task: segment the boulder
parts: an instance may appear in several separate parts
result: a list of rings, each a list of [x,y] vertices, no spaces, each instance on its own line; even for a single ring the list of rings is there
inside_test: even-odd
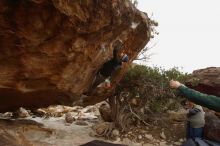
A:
[[[80,96],[84,93],[88,92],[97,73],[101,66],[113,56],[113,49],[117,40],[121,40],[123,43],[122,51],[125,51],[129,56],[130,60],[117,74],[112,77],[111,87],[113,89],[125,73],[130,63],[136,58],[138,54],[146,45],[151,37],[151,31],[152,21],[148,18],[147,14],[137,10],[133,4],[128,0],[69,0],[0,0],[0,46],[1,50],[0,57],[0,112],[16,110],[20,107],[31,108],[47,107],[48,105],[57,104],[72,105],[73,101],[77,105],[89,105],[102,101],[112,95],[108,92],[102,92],[97,94],[85,96]]]
[[[187,81],[186,85],[190,87],[203,93],[214,95],[220,97],[220,67],[211,67],[203,69],[193,71],[192,75],[188,81]]]
[[[70,112],[69,112],[65,114],[65,121],[68,123],[73,123],[74,120],[75,122],[75,119]]]
[[[102,118],[105,122],[112,122],[113,120],[112,119],[111,110],[110,106],[104,103],[105,104],[103,104],[99,107],[99,111]]]
[[[112,126],[113,127],[112,123],[106,122],[101,122],[103,123],[99,123],[94,126],[93,129],[96,133],[98,136],[104,136],[108,133],[111,133],[112,128],[111,130]]]
[[[30,116],[29,112],[25,109],[21,107],[20,107],[17,112],[18,112],[18,117],[21,118],[25,118]]]
[[[166,134],[165,136],[164,132],[161,132],[160,134],[160,138],[165,139],[166,139]]]
[[[220,142],[220,118],[219,118],[212,112],[206,112],[205,121],[206,121],[204,133],[205,134],[205,138],[211,140],[215,141]]]
[[[120,134],[119,130],[115,129],[113,130],[112,131],[112,137],[116,137],[120,136]]]

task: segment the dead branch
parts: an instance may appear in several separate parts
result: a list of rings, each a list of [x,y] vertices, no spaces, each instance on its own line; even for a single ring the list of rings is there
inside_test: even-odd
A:
[[[131,113],[141,121],[146,125],[148,126],[152,126],[150,124],[146,122],[142,119],[134,112],[133,111],[129,103],[129,108]]]

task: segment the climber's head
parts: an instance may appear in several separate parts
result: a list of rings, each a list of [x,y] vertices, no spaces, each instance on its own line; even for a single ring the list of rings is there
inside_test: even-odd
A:
[[[182,102],[181,100],[181,105],[186,109],[188,109],[193,108],[194,104],[194,103],[186,99],[185,98]]]
[[[193,108],[194,107],[194,103],[188,100],[187,103],[187,107],[189,108]]]

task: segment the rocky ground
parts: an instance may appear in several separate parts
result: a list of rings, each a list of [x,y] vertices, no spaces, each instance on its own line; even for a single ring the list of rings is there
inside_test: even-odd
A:
[[[100,104],[92,106],[89,106],[85,108],[79,107],[53,106],[44,109],[40,109],[31,112],[21,108],[15,113],[7,113],[1,114],[0,127],[0,145],[17,146],[67,146],[72,145],[76,146],[97,139],[114,143],[125,144],[131,146],[175,146],[180,145],[184,140],[185,133],[184,128],[184,117],[185,111],[180,111],[176,112],[170,111],[166,113],[150,115],[148,120],[149,126],[139,126],[132,128],[127,132],[121,133],[116,129],[114,129],[108,133],[109,137],[103,137],[101,133],[113,125],[112,123],[104,122],[101,119],[98,108]]]

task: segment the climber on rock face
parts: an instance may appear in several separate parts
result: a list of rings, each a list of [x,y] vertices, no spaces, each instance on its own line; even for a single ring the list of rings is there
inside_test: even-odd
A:
[[[128,62],[129,58],[128,55],[123,52],[120,53],[120,51],[123,45],[122,41],[118,40],[117,40],[114,45],[113,48],[114,46],[113,54],[113,58],[108,61],[102,65],[102,66],[97,73],[97,74],[94,80],[92,85],[92,89],[93,89],[100,85],[100,83],[103,83],[104,81],[104,87],[110,88],[111,87],[110,83],[110,79],[113,73],[119,69],[120,69],[123,63],[124,62]]]

